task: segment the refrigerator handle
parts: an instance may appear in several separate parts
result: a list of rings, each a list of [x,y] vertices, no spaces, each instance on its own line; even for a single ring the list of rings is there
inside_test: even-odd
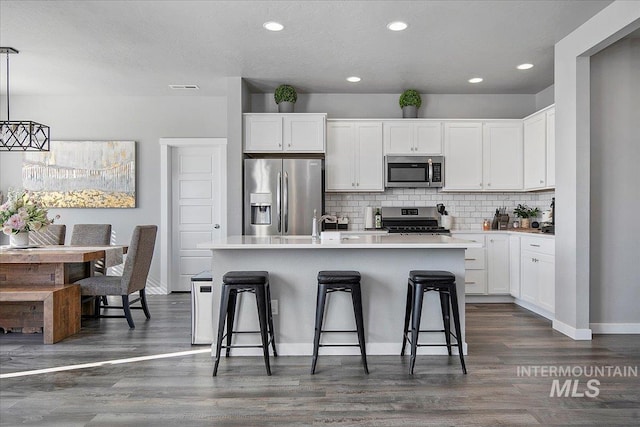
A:
[[[284,185],[283,189],[284,203],[284,209],[283,207],[284,215],[284,234],[288,233],[288,209],[289,211],[288,204],[289,200],[288,199],[288,173],[284,171]]]
[[[282,177],[280,172],[278,172],[277,177],[278,182],[277,183],[276,194],[276,198],[277,220],[277,230],[279,234],[281,231],[281,195]]]

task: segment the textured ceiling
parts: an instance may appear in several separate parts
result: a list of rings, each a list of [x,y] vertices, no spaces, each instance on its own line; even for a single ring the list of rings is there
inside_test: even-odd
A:
[[[280,83],[291,83],[301,92],[352,93],[398,93],[409,86],[425,93],[461,93],[530,94],[539,92],[553,83],[553,45],[606,6],[611,1],[505,1],[114,1],[0,1],[0,45],[17,48],[21,54],[11,56],[11,93],[27,95],[158,95],[177,94],[167,88],[168,84],[197,84],[202,89],[194,95],[225,95],[227,76],[246,77],[257,91],[270,91]],[[406,31],[396,33],[386,30],[386,24],[393,20],[404,20],[410,25]],[[277,33],[266,32],[261,25],[270,19],[285,24],[285,30]],[[517,71],[514,66],[525,61],[536,64],[532,70]],[[349,75],[359,75],[363,80],[356,85],[344,81]],[[472,76],[482,76],[485,81],[477,86],[466,82]],[[5,68],[2,64],[2,94],[5,90]]]

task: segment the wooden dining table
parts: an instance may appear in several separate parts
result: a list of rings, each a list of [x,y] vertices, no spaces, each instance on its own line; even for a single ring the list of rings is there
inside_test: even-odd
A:
[[[93,264],[100,259],[117,259],[127,252],[127,246],[57,246],[18,248],[0,245],[0,327],[5,331],[37,332],[43,331],[45,344],[53,343],[79,332],[82,312],[80,286],[73,283],[79,280],[93,275]],[[113,258],[113,252],[121,256]]]

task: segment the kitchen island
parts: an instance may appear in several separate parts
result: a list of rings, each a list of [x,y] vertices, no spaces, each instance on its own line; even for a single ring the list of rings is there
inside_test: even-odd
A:
[[[465,248],[480,247],[479,243],[442,235],[360,235],[348,234],[337,240],[315,240],[308,236],[232,236],[211,242],[199,244],[198,248],[212,250],[214,330],[215,335],[222,277],[229,270],[264,270],[270,272],[271,298],[278,301],[274,308],[274,323],[278,353],[282,355],[312,355],[317,283],[317,273],[321,270],[359,270],[362,276],[362,295],[367,351],[368,355],[400,355],[409,270],[419,269],[449,271],[456,275],[462,329],[464,338],[465,311],[464,306]],[[356,329],[350,295],[346,293],[336,293],[329,297],[323,329],[330,330]],[[438,295],[430,291],[425,297],[422,320],[422,329],[442,329],[442,320]],[[244,295],[239,305],[236,326],[238,330],[258,330],[254,296]],[[322,337],[324,343],[357,343],[355,334],[327,334]],[[358,347],[323,347],[320,354],[359,354]],[[421,342],[444,343],[443,333],[425,334],[420,337]],[[446,347],[421,347],[418,354],[446,354]],[[256,343],[260,336],[238,335],[237,344]],[[232,354],[261,355],[261,349],[233,349]]]

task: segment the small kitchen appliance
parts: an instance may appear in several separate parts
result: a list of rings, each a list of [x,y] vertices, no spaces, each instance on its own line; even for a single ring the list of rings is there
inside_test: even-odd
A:
[[[385,187],[404,187],[408,188],[423,187],[434,188],[443,187],[444,181],[444,156],[385,156]]]
[[[381,211],[383,228],[387,229],[389,233],[396,234],[413,234],[432,235],[439,234],[450,235],[450,230],[438,225],[440,215],[435,207],[383,207]]]
[[[555,196],[550,205],[551,209],[548,211],[544,211],[542,215],[542,221],[540,229],[543,233],[547,233],[554,234],[555,232]]]

